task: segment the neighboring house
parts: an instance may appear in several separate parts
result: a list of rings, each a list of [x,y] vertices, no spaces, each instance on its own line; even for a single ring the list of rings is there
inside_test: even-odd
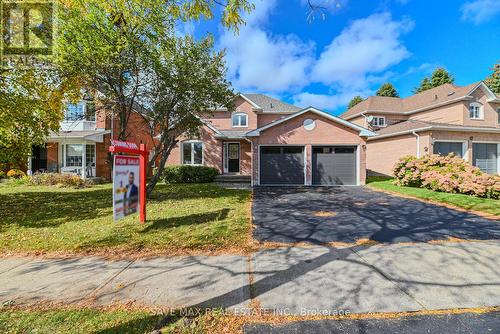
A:
[[[500,173],[500,99],[482,81],[463,87],[446,84],[406,98],[399,98],[372,96],[343,113],[340,117],[361,126],[366,127],[376,132],[377,136],[368,138],[366,163],[369,173],[391,175],[393,166],[399,158],[408,155],[420,156],[430,153],[446,155],[451,152],[462,157],[485,172],[492,174]]]
[[[110,117],[106,114],[105,110],[96,110],[94,101],[82,101],[75,104],[67,104],[63,120],[60,125],[60,130],[56,133],[51,133],[47,139],[46,145],[33,147],[32,155],[28,163],[28,174],[45,171],[78,174],[84,178],[95,177],[111,178],[112,157],[108,152],[111,138],[118,139],[118,120],[116,119],[112,122]],[[126,140],[137,143],[143,142],[151,149],[151,139],[140,115],[133,112],[129,119]]]
[[[366,171],[365,157],[366,153],[366,139],[376,134],[358,125],[354,124],[312,107],[302,109],[261,94],[241,94],[235,98],[235,112],[230,112],[221,108],[203,119],[204,125],[201,130],[199,138],[183,138],[172,151],[167,162],[168,165],[203,165],[216,167],[222,175],[243,175],[248,177],[253,185],[360,185],[365,183]]]

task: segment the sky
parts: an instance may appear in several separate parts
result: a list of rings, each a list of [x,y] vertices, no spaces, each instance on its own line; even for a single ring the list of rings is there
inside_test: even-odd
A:
[[[310,0],[315,4],[325,7],[326,11],[316,11],[311,18],[306,0],[253,0],[256,7],[254,11],[243,17],[247,24],[241,27],[238,34],[223,28],[218,20],[186,23],[181,27],[182,31],[200,37],[208,33],[213,34],[216,49],[225,49],[228,77],[236,91],[244,93],[264,93],[301,107],[313,106],[337,114],[341,114],[352,97],[359,95],[365,98],[374,94],[381,84],[391,81],[402,98],[411,95],[414,88],[437,67],[445,67],[455,78],[455,85],[465,85],[482,80],[489,75],[494,64],[500,60],[500,0]]]

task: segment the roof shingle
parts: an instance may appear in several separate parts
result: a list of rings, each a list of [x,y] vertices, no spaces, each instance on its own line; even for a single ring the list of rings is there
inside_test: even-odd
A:
[[[280,112],[287,113],[287,112],[291,113],[296,112],[303,109],[293,105],[276,99],[266,95],[260,94],[241,94],[250,100],[261,108],[263,112]]]
[[[389,113],[401,113],[408,112],[443,103],[456,99],[465,97],[481,82],[477,82],[466,86],[456,86],[452,84],[445,84],[405,98],[399,98],[372,96],[343,113],[339,116],[345,119],[361,113],[365,111],[377,111]]]

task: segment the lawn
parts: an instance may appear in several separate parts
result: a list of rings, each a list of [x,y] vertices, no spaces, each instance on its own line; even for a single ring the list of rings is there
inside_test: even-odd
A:
[[[84,189],[68,189],[53,187],[0,184],[0,211],[2,215],[0,226],[0,253],[43,253],[112,254],[150,253],[154,254],[180,253],[202,251],[215,251],[245,246],[250,234],[250,191],[244,190],[225,189],[213,184],[204,184],[158,185],[148,202],[147,213],[147,224],[141,225],[136,214],[114,223],[112,216],[112,192],[110,184],[96,186]]]
[[[500,215],[500,201],[492,199],[482,198],[460,194],[453,194],[441,192],[436,192],[428,189],[408,187],[400,187],[393,184],[393,179],[381,178],[369,178],[367,184],[368,182],[369,187],[386,191],[392,192],[427,200],[448,204],[468,210],[473,210],[495,215]]]
[[[207,313],[202,312],[185,318],[178,312],[164,314],[148,310],[106,309],[83,308],[79,309],[12,309],[0,307],[0,333],[10,334],[19,333],[37,333],[44,334],[69,333],[78,334],[91,333],[98,334],[125,333],[129,334],[150,333],[155,330],[160,329],[163,334],[186,333],[219,333],[220,321],[224,321],[223,314],[217,310],[213,310]]]
[[[24,333],[101,333],[148,333],[154,330],[157,325],[163,316],[146,311],[137,311],[115,310],[103,311],[91,309],[65,310],[5,310],[0,310],[0,332],[5,334]]]

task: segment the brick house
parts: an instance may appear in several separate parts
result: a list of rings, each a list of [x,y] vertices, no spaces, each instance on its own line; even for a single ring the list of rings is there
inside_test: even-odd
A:
[[[373,174],[392,175],[392,168],[399,158],[408,155],[420,156],[430,153],[445,155],[452,152],[489,174],[500,174],[500,99],[482,81],[465,86],[456,86],[448,83],[406,98],[399,98],[372,96],[340,115],[341,118],[370,129],[378,135],[367,139],[367,171]]]
[[[235,100],[235,112],[230,112],[225,109],[219,109],[204,118],[199,138],[182,138],[170,154],[167,165],[203,165],[217,168],[220,174],[246,176],[253,185],[360,185],[365,183],[366,169],[366,139],[376,134],[358,125],[344,120],[312,107],[302,109],[261,94],[239,94]]]
[[[111,156],[108,152],[111,139],[118,139],[118,120],[114,120],[103,110],[97,110],[93,101],[84,101],[74,104],[67,104],[63,120],[60,125],[60,130],[56,133],[50,133],[46,145],[33,147],[32,154],[28,162],[27,173],[31,174],[38,171],[44,171],[77,174],[84,178],[101,177],[110,180],[112,163]],[[127,140],[136,143],[144,142],[149,149],[153,147],[152,140],[148,134],[147,129],[141,116],[135,112],[130,115],[127,130]]]

